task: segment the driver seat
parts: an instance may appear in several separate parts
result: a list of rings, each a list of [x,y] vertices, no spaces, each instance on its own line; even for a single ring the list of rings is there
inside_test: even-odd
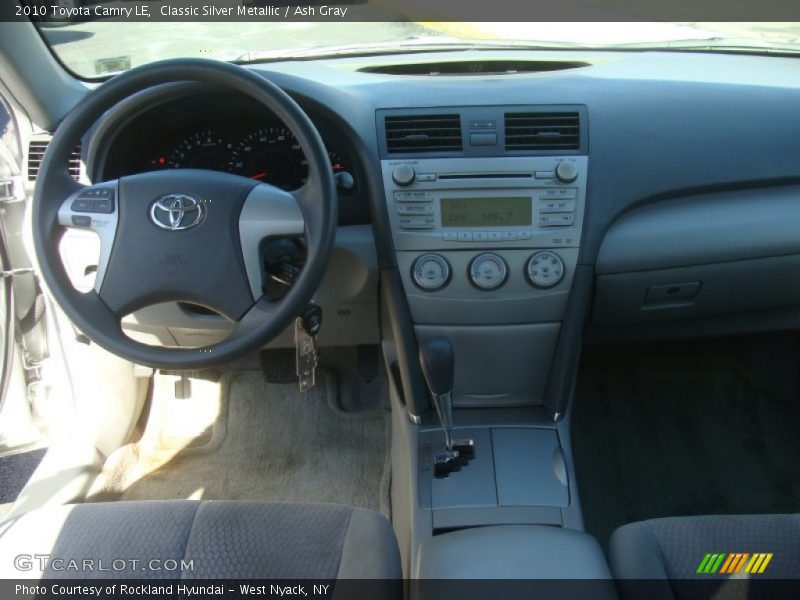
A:
[[[385,518],[369,510],[330,504],[175,500],[92,503],[40,508],[0,524],[0,578],[233,579],[398,579],[402,577],[398,547],[391,525]],[[48,562],[38,559],[35,555],[50,555]]]

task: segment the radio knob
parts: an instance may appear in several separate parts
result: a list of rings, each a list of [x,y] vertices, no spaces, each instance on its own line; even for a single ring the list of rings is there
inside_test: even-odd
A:
[[[555,172],[556,178],[563,183],[572,183],[578,178],[578,168],[574,163],[568,162],[560,162],[557,166]]]
[[[400,186],[407,186],[414,182],[416,175],[415,170],[409,165],[404,164],[397,167],[393,172],[392,177],[395,183]]]

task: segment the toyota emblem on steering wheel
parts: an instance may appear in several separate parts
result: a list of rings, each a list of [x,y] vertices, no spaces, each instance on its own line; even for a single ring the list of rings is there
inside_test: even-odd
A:
[[[172,231],[178,231],[190,229],[200,224],[205,219],[205,208],[202,202],[194,196],[178,193],[162,196],[153,203],[150,210],[150,216],[153,223],[160,228]]]

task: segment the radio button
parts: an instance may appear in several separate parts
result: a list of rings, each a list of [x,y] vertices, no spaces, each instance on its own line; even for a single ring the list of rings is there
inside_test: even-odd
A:
[[[539,227],[565,227],[574,225],[574,214],[568,213],[557,213],[555,214],[547,214],[539,216]]]
[[[488,240],[489,241],[502,241],[502,236],[500,232],[487,232]]]
[[[421,173],[416,176],[416,182],[435,182],[437,177],[435,173]]]
[[[538,193],[542,199],[559,198],[569,198],[567,199],[577,198],[577,188],[546,188],[548,189],[539,190]]]
[[[446,231],[448,232],[443,232],[442,237],[444,241],[457,241],[458,239],[458,233],[453,231]]]
[[[394,192],[395,202],[433,202],[433,196],[428,192],[403,192],[398,191]]]
[[[503,241],[515,241],[519,238],[516,231],[503,231],[505,232],[501,232]]]
[[[532,231],[528,230],[522,230],[517,232],[518,240],[528,240],[532,238]]]
[[[547,213],[574,212],[576,203],[575,199],[554,198],[552,199],[543,199],[540,208],[540,213]]]
[[[463,232],[458,232],[458,241],[462,242],[467,241],[473,241],[473,233],[471,232],[465,232],[461,231]]]
[[[484,242],[488,241],[488,232],[482,231],[475,231],[477,232],[473,232],[473,241],[478,242]]]
[[[400,228],[405,229],[434,229],[434,217],[404,216],[399,219]]]
[[[406,203],[397,205],[397,213],[401,215],[433,215],[433,208],[432,204],[416,204]]]

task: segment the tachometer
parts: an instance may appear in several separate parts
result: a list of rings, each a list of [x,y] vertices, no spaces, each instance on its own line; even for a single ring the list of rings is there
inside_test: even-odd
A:
[[[249,134],[234,148],[229,161],[229,171],[267,183],[288,190],[299,188],[308,179],[308,163],[298,141],[287,128],[280,126],[259,129]]]
[[[206,129],[191,134],[172,147],[165,156],[158,156],[151,161],[151,168],[189,168],[219,170],[224,170],[227,157],[232,145],[228,143],[212,129]]]

